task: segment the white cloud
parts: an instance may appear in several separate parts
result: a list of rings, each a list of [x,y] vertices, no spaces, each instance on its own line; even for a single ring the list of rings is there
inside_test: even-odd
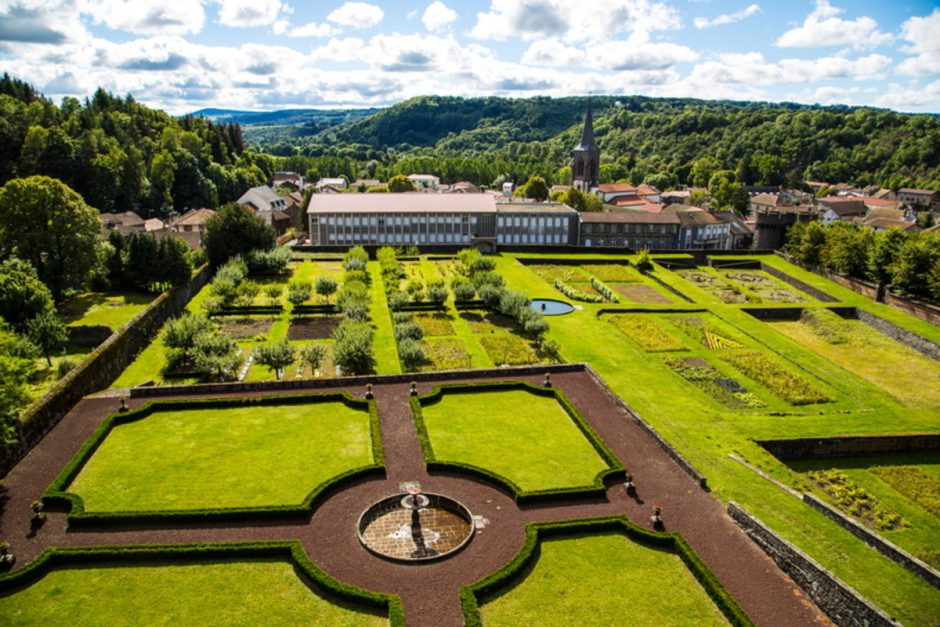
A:
[[[804,48],[847,45],[857,49],[871,48],[891,41],[893,36],[879,31],[877,21],[865,15],[854,20],[844,20],[837,17],[843,10],[833,6],[826,0],[817,0],[815,9],[805,20],[803,24],[784,33],[776,40],[775,46],[786,48]]]
[[[696,29],[702,29],[739,22],[760,12],[760,6],[756,4],[750,4],[747,8],[737,12],[728,14],[723,14],[711,19],[702,17],[696,17],[693,22]]]
[[[898,66],[898,71],[903,74],[913,76],[933,76],[940,75],[940,38],[938,34],[940,30],[940,9],[936,9],[927,17],[912,17],[903,23],[901,29],[901,37],[911,43],[901,49],[914,55],[903,60]]]
[[[354,28],[369,28],[374,26],[381,22],[385,14],[380,7],[371,4],[359,2],[347,2],[330,13],[327,18],[328,20],[341,25]]]
[[[287,36],[296,38],[301,37],[323,38],[333,36],[340,33],[342,30],[325,23],[311,22],[305,25],[291,29]]]
[[[311,58],[315,61],[323,59],[338,62],[346,62],[359,59],[365,43],[362,39],[349,37],[341,39],[333,38],[326,44],[311,51]]]
[[[79,10],[95,22],[105,24],[108,28],[140,34],[157,35],[179,35],[200,33],[205,20],[205,13],[201,2],[174,3],[161,0],[83,0],[79,5]]]
[[[685,46],[669,43],[649,43],[642,34],[626,40],[610,41],[591,46],[587,49],[586,60],[589,65],[620,71],[628,70],[662,70],[672,67],[675,63],[694,61],[699,55],[693,50]]]
[[[457,72],[472,67],[477,56],[473,50],[464,47],[451,37],[413,34],[405,35],[394,33],[389,35],[378,35],[372,38],[367,46],[363,49],[362,60],[368,63],[374,68],[387,72],[436,72],[440,71]]]
[[[17,46],[32,44],[47,44],[60,45],[83,38],[87,34],[79,18],[79,14],[74,0],[51,0],[47,2],[39,0],[3,0],[0,4],[0,42],[14,42]]]
[[[557,39],[551,38],[533,42],[523,55],[521,62],[525,65],[548,66],[569,66],[579,64],[584,58],[586,53],[575,47],[569,47]]]
[[[890,84],[883,95],[876,99],[877,105],[904,111],[916,111],[937,112],[940,101],[940,80],[936,80],[923,86],[904,86],[894,83]]]
[[[477,13],[477,21],[470,34],[473,38],[501,40],[520,37],[527,40],[555,37],[571,42],[597,42],[621,33],[644,33],[680,29],[681,21],[678,10],[664,3],[651,0],[597,0],[587,3],[583,0],[491,0],[489,11]]]
[[[768,63],[760,52],[719,54],[718,59],[697,64],[693,69],[691,78],[702,83],[749,84],[771,85],[790,84],[836,79],[877,79],[891,63],[891,59],[885,55],[873,54],[852,60],[845,57],[833,56],[811,59],[784,59],[776,63]]]
[[[226,26],[237,28],[262,26],[275,23],[282,10],[291,11],[279,0],[215,0],[220,3],[219,14],[219,23]]]
[[[436,31],[456,21],[458,17],[458,13],[439,0],[436,0],[429,5],[424,12],[422,20],[426,28],[430,31]]]

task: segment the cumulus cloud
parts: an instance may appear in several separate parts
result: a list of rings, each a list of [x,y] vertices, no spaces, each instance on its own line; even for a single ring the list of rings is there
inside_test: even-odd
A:
[[[205,13],[201,2],[174,3],[163,0],[83,0],[80,4],[80,11],[96,23],[103,24],[112,29],[147,35],[179,35],[200,33],[205,20]]]
[[[610,41],[591,46],[587,50],[586,60],[591,65],[619,71],[630,70],[662,70],[672,67],[675,63],[694,61],[699,55],[693,50],[685,46],[669,43],[649,43],[642,37],[635,37],[625,41],[620,40]]]
[[[365,46],[365,42],[359,38],[350,37],[341,39],[333,38],[325,45],[312,50],[310,55],[312,60],[315,61],[323,59],[338,62],[346,62],[360,59],[362,51]]]
[[[226,26],[237,28],[262,26],[275,23],[282,10],[291,11],[279,0],[216,0],[220,3],[219,14],[219,23]]]
[[[287,32],[288,36],[297,38],[300,37],[325,38],[338,34],[341,30],[325,23],[321,23],[311,22],[305,25],[291,29]]]
[[[423,13],[422,20],[426,28],[430,31],[436,31],[441,29],[456,21],[458,16],[457,12],[439,0],[436,0],[429,5]]]
[[[901,37],[910,43],[901,49],[914,55],[903,60],[898,66],[898,71],[903,74],[913,76],[935,76],[940,75],[940,39],[937,35],[940,30],[940,9],[936,9],[927,17],[913,17],[904,22],[901,29]]]
[[[760,6],[756,4],[752,4],[740,11],[733,13],[720,15],[714,18],[696,17],[693,22],[696,29],[702,29],[739,22],[760,12]]]
[[[651,0],[594,0],[587,11],[583,0],[491,0],[489,11],[477,13],[477,21],[470,33],[474,38],[500,40],[518,37],[529,40],[551,37],[557,37],[569,42],[595,42],[621,33],[650,32],[677,29],[681,27],[681,19],[676,9],[664,3]]]
[[[691,78],[704,83],[782,85],[836,79],[868,79],[877,78],[891,64],[891,59],[885,55],[873,54],[855,59],[833,56],[811,59],[784,59],[776,63],[768,63],[760,52],[719,54],[717,60],[700,63],[694,67]]]
[[[814,11],[808,15],[802,25],[785,32],[776,40],[775,45],[784,48],[808,48],[826,46],[850,46],[856,49],[872,48],[893,40],[892,35],[880,32],[876,21],[865,15],[854,20],[844,20],[838,17],[844,10],[833,6],[826,0],[817,0]]]
[[[328,20],[341,25],[353,28],[371,28],[381,22],[385,14],[380,7],[371,4],[359,2],[347,2],[330,13],[327,18]]]
[[[393,34],[374,36],[363,50],[361,59],[375,68],[389,72],[432,72],[444,70],[457,71],[472,64],[473,55],[471,51],[463,47],[451,37],[442,37],[431,35],[408,35]]]
[[[7,42],[18,44],[45,44],[60,45],[82,39],[87,35],[86,31],[79,18],[79,13],[75,0],[1,0],[0,5],[0,43]],[[4,52],[15,55],[18,48],[6,45]]]
[[[940,100],[940,80],[936,80],[922,87],[905,86],[894,83],[890,84],[886,92],[875,101],[877,105],[905,111],[924,111],[937,112],[937,104]]]
[[[521,62],[526,65],[555,66],[566,66],[575,65],[581,62],[585,55],[583,51],[575,47],[567,46],[556,38],[534,41],[523,55]]]

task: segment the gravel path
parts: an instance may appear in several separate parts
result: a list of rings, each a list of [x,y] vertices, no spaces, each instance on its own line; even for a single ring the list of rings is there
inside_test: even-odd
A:
[[[46,524],[35,534],[29,534],[30,502],[40,496],[60,470],[118,402],[113,396],[85,398],[3,480],[4,491],[0,495],[0,538],[9,539],[19,568],[40,554],[45,547],[122,544],[300,540],[313,562],[338,579],[361,587],[401,595],[408,625],[462,625],[458,588],[491,573],[518,553],[523,543],[526,523],[625,513],[636,524],[647,526],[653,503],[662,505],[667,530],[680,532],[754,621],[761,625],[804,625],[828,622],[823,614],[725,514],[723,506],[695,483],[588,372],[554,373],[551,382],[565,393],[635,477],[638,495],[628,498],[620,484],[608,487],[606,499],[575,500],[561,504],[521,507],[493,484],[450,473],[427,474],[410,409],[408,384],[378,382],[373,389],[379,406],[387,478],[353,480],[323,502],[307,520],[200,524],[167,527],[113,526],[97,529],[67,530],[65,513],[51,511]],[[375,557],[360,546],[354,529],[359,515],[374,501],[397,492],[401,481],[419,481],[425,491],[443,493],[458,500],[488,521],[464,550],[442,561],[419,565],[397,564]],[[511,376],[540,386],[543,376]],[[419,383],[420,394],[430,391],[435,383]],[[361,387],[347,391],[361,396]],[[131,400],[132,408],[143,401]]]

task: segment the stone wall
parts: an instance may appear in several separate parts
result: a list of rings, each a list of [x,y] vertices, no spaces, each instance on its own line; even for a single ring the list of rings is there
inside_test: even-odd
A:
[[[940,452],[940,434],[919,434],[914,435],[848,436],[840,437],[787,439],[755,441],[779,460],[808,459],[861,456],[891,453],[913,453]]]
[[[728,506],[728,514],[761,549],[800,587],[833,622],[843,627],[864,627],[897,625],[898,623],[807,555],[779,536],[763,523],[732,501]]]
[[[802,497],[803,501],[859,538],[873,548],[925,580],[936,588],[940,588],[940,573],[921,561],[879,535],[866,528],[854,520],[813,495],[805,492]]]
[[[155,337],[167,319],[182,310],[193,296],[206,284],[211,276],[211,270],[205,265],[193,277],[189,283],[172,289],[160,295],[138,315],[114,333],[57,383],[42,397],[24,411],[20,419],[19,445],[0,465],[0,476],[4,475],[50,430],[61,420],[82,397],[108,387]]]
[[[761,269],[771,275],[822,302],[838,302],[838,299],[821,290],[810,285],[784,272],[765,263],[761,263]]]
[[[857,315],[858,319],[876,330],[896,340],[933,359],[940,361],[940,345],[917,334],[896,325],[866,311],[858,310]]]

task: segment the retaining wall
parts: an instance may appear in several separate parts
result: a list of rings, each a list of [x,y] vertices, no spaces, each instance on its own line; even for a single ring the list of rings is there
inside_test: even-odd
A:
[[[761,263],[761,269],[771,275],[822,302],[838,302],[838,299],[821,290],[810,285],[780,270],[762,262]]]
[[[940,361],[940,345],[919,335],[863,310],[857,310],[858,319],[876,330],[892,338],[933,359]]]
[[[206,284],[211,276],[211,269],[205,265],[193,277],[189,283],[172,289],[160,295],[138,315],[115,332],[56,384],[41,398],[23,412],[20,421],[19,445],[0,465],[0,476],[4,475],[50,430],[61,420],[82,397],[108,387],[155,337],[167,319],[182,310],[193,296]]]
[[[940,588],[940,573],[894,544],[877,534],[871,531],[833,507],[811,494],[804,493],[801,500],[838,524],[873,548],[925,580],[936,588]]]
[[[728,506],[728,514],[761,549],[770,556],[785,573],[792,578],[828,617],[842,627],[864,627],[897,625],[897,622],[811,558],[778,535],[763,523],[732,501]]]
[[[779,460],[808,459],[861,456],[894,453],[940,453],[940,434],[916,434],[909,435],[850,436],[819,438],[805,438],[770,440],[756,440],[757,443]]]

